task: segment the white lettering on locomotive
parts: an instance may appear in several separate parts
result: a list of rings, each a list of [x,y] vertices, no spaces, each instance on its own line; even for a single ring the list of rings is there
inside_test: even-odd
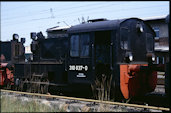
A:
[[[85,73],[78,73],[77,77],[80,77],[83,78],[87,76],[83,74]]]
[[[75,66],[74,65],[70,65],[69,68],[69,70],[75,70]]]
[[[78,65],[70,65],[69,68],[69,70],[75,70],[80,71],[84,70],[87,71],[88,70],[88,66]]]

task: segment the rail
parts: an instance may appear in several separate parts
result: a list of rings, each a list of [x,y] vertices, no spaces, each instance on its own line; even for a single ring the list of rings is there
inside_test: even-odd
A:
[[[19,94],[23,94],[37,96],[41,96],[53,98],[59,98],[73,100],[83,101],[90,102],[94,102],[106,104],[119,105],[132,107],[145,108],[150,109],[161,110],[166,111],[170,111],[170,108],[159,107],[153,106],[139,105],[135,104],[131,104],[116,102],[105,101],[97,100],[89,99],[81,98],[69,97],[63,96],[51,95],[41,94],[35,93],[21,92],[17,91],[5,90],[1,89],[1,93],[2,91],[4,92],[15,93]]]

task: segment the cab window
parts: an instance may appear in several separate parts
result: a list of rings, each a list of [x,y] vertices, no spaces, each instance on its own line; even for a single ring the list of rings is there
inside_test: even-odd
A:
[[[90,38],[89,40],[89,34],[82,34],[80,38],[80,57],[88,57],[89,55],[89,42]]]
[[[120,43],[121,49],[125,50],[129,50],[130,48],[129,41],[128,28],[121,28],[120,35]]]
[[[70,49],[70,56],[74,57],[78,57],[79,55],[79,35],[72,35],[70,41],[70,46],[71,44]]]
[[[70,56],[73,57],[88,57],[89,55],[89,46],[90,38],[89,34],[85,33],[84,34],[74,35],[71,36],[70,43],[71,47],[70,45],[71,48],[70,49]]]

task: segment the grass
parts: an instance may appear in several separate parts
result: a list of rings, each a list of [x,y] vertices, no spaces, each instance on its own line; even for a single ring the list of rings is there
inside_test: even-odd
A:
[[[61,109],[61,110],[58,108],[51,107],[44,104],[38,103],[38,102],[34,100],[29,101],[25,102],[27,101],[24,102],[21,100],[17,98],[12,98],[8,96],[2,96],[1,94],[1,112],[62,112],[65,110]]]
[[[110,101],[110,95],[111,85],[112,75],[109,76],[111,77],[106,77],[105,75],[101,75],[103,76],[101,81],[100,82],[97,78],[95,81],[95,85],[93,87],[92,85],[92,90],[94,90],[95,95],[94,97],[99,100],[104,101],[104,100],[106,101]],[[104,104],[100,103],[99,107],[98,112],[107,112],[111,111],[110,109],[110,105],[106,104]]]
[[[92,90],[94,94],[93,94],[95,99],[102,100],[103,101],[104,100],[108,101],[106,100],[110,100],[110,94],[111,86],[112,74],[110,77],[106,77],[105,75],[101,75],[104,77],[100,78],[102,79],[100,80],[96,78],[95,83],[94,85],[91,85]]]
[[[1,95],[1,112],[66,112],[67,110],[67,105],[62,105],[61,107],[57,106],[48,106],[47,104],[43,104],[39,102],[34,99],[33,99],[29,101],[23,101],[16,97],[14,98],[8,97],[10,96]],[[97,91],[96,92],[95,98],[102,101],[110,101],[110,96],[111,84],[112,76],[111,76],[107,78],[104,74],[103,77],[101,81],[96,80],[94,86],[92,86],[93,90]],[[104,104],[100,103],[98,108],[97,111],[98,112],[110,112],[113,110],[111,109],[109,104]],[[83,112],[87,112],[91,111],[89,107],[87,108],[86,106],[84,109],[84,107],[80,110]],[[122,109],[118,109],[116,108],[114,112],[116,111],[123,112],[127,111],[128,110]],[[100,90],[95,90],[98,89]]]

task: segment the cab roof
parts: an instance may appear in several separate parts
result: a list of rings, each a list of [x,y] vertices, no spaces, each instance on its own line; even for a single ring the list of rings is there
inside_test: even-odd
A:
[[[73,26],[67,30],[69,34],[70,33],[74,33],[85,32],[96,31],[111,30],[116,28],[118,24],[119,24],[124,20],[107,20],[103,21],[99,21],[90,23],[81,24]]]
[[[152,30],[154,35],[155,33],[147,22],[141,19],[134,17],[131,18],[120,19],[114,20],[108,20],[100,21],[89,23],[81,24],[70,27],[67,31],[67,32],[71,34],[74,33],[88,32],[95,31],[100,31],[109,30],[113,30],[118,29],[121,23],[129,20],[136,20],[143,21],[151,30],[151,32]]]

